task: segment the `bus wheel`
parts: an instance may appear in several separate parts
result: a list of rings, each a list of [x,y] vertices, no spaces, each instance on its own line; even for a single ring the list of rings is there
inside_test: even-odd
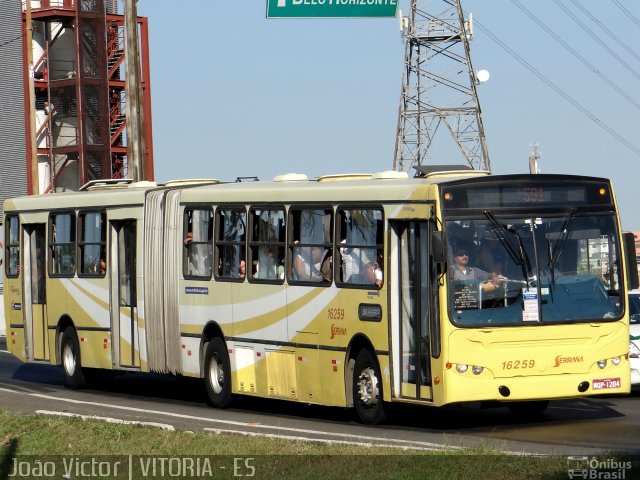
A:
[[[65,382],[65,387],[73,389],[77,389],[85,385],[85,378],[82,369],[81,363],[79,342],[74,328],[69,326],[63,331],[61,343],[61,356]]]
[[[384,421],[385,415],[383,404],[381,376],[374,358],[369,350],[363,349],[358,354],[355,361],[353,380],[353,401],[358,418],[365,424],[378,424]]]
[[[549,401],[526,401],[510,403],[507,406],[510,411],[514,416],[523,417],[527,417],[531,418],[540,417],[548,407]]]
[[[211,340],[208,344],[205,356],[205,381],[209,404],[219,408],[226,408],[231,402],[231,380],[230,363],[226,347],[221,338],[217,337]]]

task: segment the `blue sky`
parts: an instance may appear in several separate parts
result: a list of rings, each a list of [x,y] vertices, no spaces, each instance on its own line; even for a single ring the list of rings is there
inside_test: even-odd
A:
[[[219,1],[203,0],[138,0],[138,14],[149,18],[151,59],[153,125],[156,181],[178,178],[216,178],[233,181],[237,176],[257,176],[264,180],[289,171],[314,176],[333,173],[382,171],[392,168],[404,53],[397,19],[265,19],[266,0]],[[526,8],[598,71],[598,76],[518,8],[515,0],[463,0],[463,9],[472,12],[475,21],[508,46],[597,120],[590,119],[505,51],[476,26],[470,52],[475,69],[489,69],[492,78],[478,87],[492,169],[495,174],[527,172],[531,144],[538,141],[542,173],[565,173],[608,177],[613,180],[625,230],[640,230],[637,188],[640,141],[640,108],[628,100],[640,105],[640,3],[635,0],[519,0]],[[557,4],[572,12],[623,61],[624,65],[571,19]],[[632,49],[632,54],[574,5],[578,3],[601,24]],[[600,127],[598,121],[634,146],[630,148]],[[403,12],[409,13],[409,0],[399,0]]]

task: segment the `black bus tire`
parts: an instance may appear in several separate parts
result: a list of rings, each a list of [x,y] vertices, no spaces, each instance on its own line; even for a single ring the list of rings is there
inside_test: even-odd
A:
[[[73,389],[77,389],[83,387],[86,381],[81,364],[81,359],[79,343],[75,329],[68,325],[62,333],[61,344],[61,362],[64,374],[65,387]]]
[[[219,408],[225,408],[229,406],[231,402],[231,375],[229,358],[226,346],[224,342],[221,338],[217,337],[211,340],[208,344],[205,355],[205,363],[204,376],[209,405]]]
[[[358,417],[362,423],[373,425],[381,423],[386,419],[383,402],[381,375],[374,357],[369,350],[363,349],[357,355],[355,360],[352,391],[353,393],[353,403]]]

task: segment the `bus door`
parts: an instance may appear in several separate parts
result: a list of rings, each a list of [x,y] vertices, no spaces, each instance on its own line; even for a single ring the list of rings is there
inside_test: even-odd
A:
[[[136,220],[124,220],[126,221],[111,221],[111,232],[109,273],[111,280],[111,301],[112,343],[114,364],[118,367],[140,367],[140,359],[137,302],[136,273]]]
[[[402,398],[432,400],[430,356],[430,334],[429,321],[433,300],[430,294],[429,235],[429,223],[424,221],[392,221],[391,250],[391,283],[392,287],[391,302],[392,341],[394,384],[394,396]]]
[[[24,224],[23,229],[24,256],[23,260],[24,270],[23,274],[24,316],[24,324],[26,328],[26,355],[28,360],[49,360],[49,351],[47,337],[45,263],[45,234],[46,228],[44,224]]]

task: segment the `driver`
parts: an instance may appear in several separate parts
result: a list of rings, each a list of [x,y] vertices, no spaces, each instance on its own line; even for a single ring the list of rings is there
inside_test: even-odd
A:
[[[469,266],[469,255],[467,250],[463,248],[457,248],[454,252],[454,264],[449,267],[449,272],[450,280],[476,280],[480,282],[489,282],[488,286],[498,287],[500,283],[500,280],[505,278],[495,272],[489,273],[479,268]]]

